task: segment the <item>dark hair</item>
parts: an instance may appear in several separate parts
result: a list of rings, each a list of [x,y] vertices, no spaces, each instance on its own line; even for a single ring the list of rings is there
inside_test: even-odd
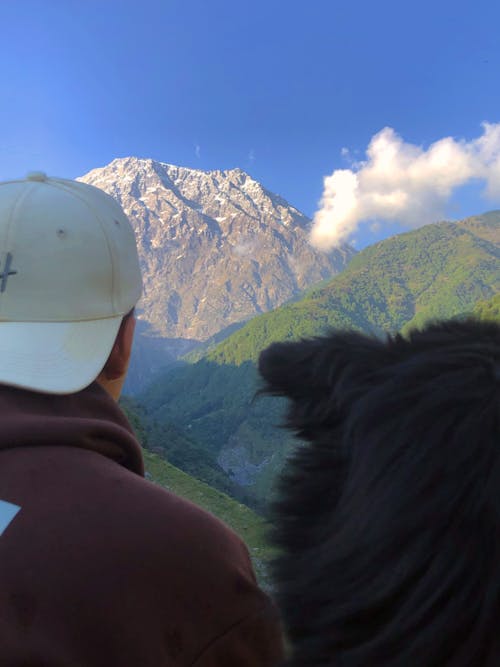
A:
[[[278,487],[278,499],[274,506],[274,541],[281,551],[274,565],[276,593],[293,650],[290,665],[358,667],[486,667],[500,664],[500,325],[468,319],[433,323],[418,331],[381,340],[354,332],[332,332],[329,336],[296,342],[274,344],[261,354],[258,368],[265,381],[265,392],[290,398],[286,425],[307,443],[299,446],[290,459]]]

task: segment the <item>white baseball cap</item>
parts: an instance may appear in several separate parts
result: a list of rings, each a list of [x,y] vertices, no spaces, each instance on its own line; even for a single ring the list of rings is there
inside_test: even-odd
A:
[[[141,295],[142,285],[134,232],[122,209],[114,199],[97,188],[80,182],[48,177],[39,171],[21,180],[0,183],[0,383],[47,393],[62,394],[73,393],[86,387],[99,375],[111,351],[123,317],[134,307]]]

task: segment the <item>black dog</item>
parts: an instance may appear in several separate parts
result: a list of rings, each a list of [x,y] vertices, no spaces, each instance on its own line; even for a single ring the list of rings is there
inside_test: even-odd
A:
[[[471,320],[434,323],[404,338],[399,335],[382,340],[352,332],[335,332],[325,338],[273,344],[261,354],[259,368],[269,393],[290,398],[287,424],[303,441],[289,461],[279,487],[279,500],[276,504],[274,539],[281,553],[274,567],[277,595],[293,651],[290,666],[393,667],[499,667],[500,663],[500,325]]]

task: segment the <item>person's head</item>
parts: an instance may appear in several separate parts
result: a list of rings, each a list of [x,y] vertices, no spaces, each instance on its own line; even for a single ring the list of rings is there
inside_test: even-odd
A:
[[[127,370],[134,330],[133,309],[141,294],[142,284],[134,232],[122,209],[114,199],[95,187],[76,181],[52,178],[37,172],[22,180],[0,183],[0,384],[51,394],[75,393],[97,380],[113,397],[118,398]]]
[[[335,332],[327,337],[273,345],[260,356],[260,370],[269,393],[289,398],[287,425],[306,442],[291,457],[281,482],[275,510],[275,542],[282,552],[275,564],[276,591],[294,652],[290,665],[341,665],[345,667],[492,667],[500,664],[500,325],[470,320],[433,323],[405,338],[398,335],[381,340],[354,332]]]

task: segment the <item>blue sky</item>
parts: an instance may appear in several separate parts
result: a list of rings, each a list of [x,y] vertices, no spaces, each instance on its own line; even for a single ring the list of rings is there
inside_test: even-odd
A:
[[[447,136],[470,141],[482,134],[481,122],[500,122],[500,3],[489,2],[372,0],[257,0],[249,3],[230,0],[144,0],[137,2],[110,0],[27,0],[0,3],[0,22],[4,29],[0,49],[0,179],[20,176],[32,169],[42,169],[53,175],[76,177],[117,157],[133,155],[201,169],[241,167],[312,217],[323,191],[323,177],[362,158],[371,139],[387,125],[405,141],[425,148]],[[452,197],[446,206],[456,217],[495,208],[494,203],[483,201],[473,181]]]

